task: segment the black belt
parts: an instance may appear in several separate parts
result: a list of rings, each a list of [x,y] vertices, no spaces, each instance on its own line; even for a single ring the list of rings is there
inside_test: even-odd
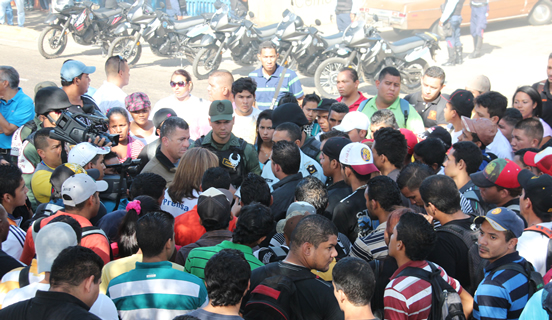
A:
[[[9,154],[11,153],[11,149],[4,149],[0,148],[0,154]]]

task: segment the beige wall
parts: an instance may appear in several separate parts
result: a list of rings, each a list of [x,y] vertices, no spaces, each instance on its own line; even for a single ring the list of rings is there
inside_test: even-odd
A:
[[[293,7],[291,4],[291,0],[249,0],[249,10],[255,14],[254,22],[260,26],[264,26],[269,24],[281,22],[282,16],[282,12],[287,8],[301,17],[306,25],[314,25],[315,19],[319,19],[323,24],[330,23],[330,18],[335,24],[335,12],[336,0],[293,0]]]

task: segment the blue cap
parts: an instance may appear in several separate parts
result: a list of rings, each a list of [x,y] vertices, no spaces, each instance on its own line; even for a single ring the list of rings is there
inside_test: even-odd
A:
[[[91,66],[87,66],[83,63],[75,60],[71,60],[64,63],[61,69],[61,73],[60,74],[62,79],[66,81],[72,81],[76,77],[84,73],[89,74],[94,73],[97,67]]]
[[[512,231],[517,238],[519,238],[524,230],[524,222],[516,213],[509,209],[502,207],[498,207],[494,209],[489,211],[488,211],[486,215],[477,217],[474,221],[477,224],[481,224],[484,220],[488,221],[493,228],[498,231]]]

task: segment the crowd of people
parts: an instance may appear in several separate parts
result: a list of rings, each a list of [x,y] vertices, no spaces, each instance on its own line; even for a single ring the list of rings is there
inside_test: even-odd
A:
[[[5,319],[335,319],[437,319],[456,304],[457,319],[533,319],[546,317],[552,308],[547,297],[552,290],[552,253],[548,247],[552,237],[552,96],[552,54],[548,61],[548,80],[517,88],[511,99],[491,89],[490,79],[482,74],[451,94],[444,94],[445,72],[437,66],[424,71],[421,91],[400,99],[401,75],[393,66],[382,70],[376,83],[377,95],[368,99],[360,90],[357,71],[344,67],[337,76],[338,100],[305,94],[295,72],[288,70],[283,80],[275,46],[264,42],[258,54],[262,67],[239,80],[223,69],[209,75],[207,99],[193,96],[193,79],[187,71],[178,69],[170,77],[171,95],[153,104],[145,92],[124,93],[130,78],[128,62],[116,55],[105,62],[106,81],[95,91],[89,85],[96,68],[75,60],[66,60],[61,67],[61,85],[45,81],[36,85],[34,99],[22,92],[16,68],[0,65],[0,318]],[[443,303],[442,289],[457,297],[456,303]],[[80,125],[64,133],[69,119]]]

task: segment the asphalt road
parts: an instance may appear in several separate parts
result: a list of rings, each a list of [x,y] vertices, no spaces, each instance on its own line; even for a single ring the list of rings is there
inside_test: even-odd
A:
[[[493,90],[499,91],[510,99],[517,86],[528,85],[546,78],[546,67],[548,56],[552,50],[547,38],[552,32],[552,25],[538,26],[530,26],[525,19],[517,19],[488,24],[483,47],[484,56],[474,60],[465,59],[465,63],[461,66],[445,67],[446,77],[445,93],[451,93],[458,88],[463,88],[468,80],[477,74],[485,74],[490,78]],[[34,87],[39,81],[49,80],[59,83],[59,73],[62,63],[67,59],[77,59],[88,65],[96,66],[97,71],[91,75],[92,86],[98,88],[105,79],[103,67],[106,58],[102,57],[100,48],[76,45],[71,39],[64,53],[57,59],[45,59],[38,52],[37,39],[40,32],[45,26],[42,22],[46,15],[43,11],[27,12],[27,27],[23,28],[0,25],[0,65],[12,65],[17,69],[22,80],[20,85],[27,94],[34,95]],[[146,92],[153,103],[172,93],[169,84],[170,76],[174,70],[182,67],[191,73],[191,63],[185,60],[163,58],[153,55],[146,44],[139,62],[131,71],[130,84],[123,89],[127,93],[139,91]],[[235,78],[245,76],[260,65],[245,67],[238,66],[233,63],[228,53],[225,53],[221,69],[231,70]],[[207,80],[194,80],[194,89],[192,94],[207,99]],[[464,45],[464,57],[473,50],[472,38],[469,34],[469,28],[462,28],[462,41]],[[439,65],[447,60],[445,43],[441,41],[436,63],[432,61],[429,65]],[[304,92],[309,93],[315,91],[313,79],[300,76]],[[375,87],[362,82],[360,90],[370,96],[375,94]],[[384,38],[394,41],[401,38],[391,31],[385,31],[381,33]],[[337,31],[334,26],[321,26],[327,35]]]

